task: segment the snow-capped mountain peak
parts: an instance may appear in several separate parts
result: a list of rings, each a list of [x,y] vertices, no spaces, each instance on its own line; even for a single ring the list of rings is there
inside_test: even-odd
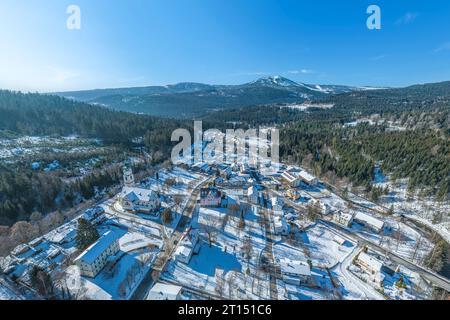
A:
[[[276,76],[270,76],[262,78],[259,79],[251,83],[254,84],[260,84],[270,86],[279,86],[286,87],[299,86],[299,84],[293,81],[278,75],[274,75]]]

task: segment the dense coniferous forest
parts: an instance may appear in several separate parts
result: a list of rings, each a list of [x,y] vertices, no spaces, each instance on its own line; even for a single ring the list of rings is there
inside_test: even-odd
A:
[[[183,122],[174,120],[114,111],[106,108],[82,103],[54,96],[35,94],[26,94],[7,91],[0,91],[0,129],[8,130],[25,135],[66,135],[75,134],[85,137],[99,138],[108,144],[118,144],[129,145],[133,138],[146,135],[148,146],[153,146],[160,148],[165,147],[167,143],[161,145],[159,141],[170,141],[170,135],[173,130],[181,126]]]

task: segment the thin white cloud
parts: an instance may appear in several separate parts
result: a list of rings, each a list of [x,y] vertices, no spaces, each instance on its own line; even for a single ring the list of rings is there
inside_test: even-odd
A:
[[[385,59],[388,56],[384,54],[381,55],[375,56],[374,56],[369,59],[369,60],[373,61],[377,61]]]
[[[315,72],[313,70],[305,69],[301,69],[299,70],[291,70],[286,72],[289,74],[311,74]]]
[[[414,12],[408,12],[403,15],[403,16],[398,19],[397,19],[396,23],[397,25],[406,24],[412,23],[419,15],[418,13]]]
[[[440,45],[440,46],[435,49],[434,48],[434,53],[437,53],[450,50],[450,41],[446,42]]]

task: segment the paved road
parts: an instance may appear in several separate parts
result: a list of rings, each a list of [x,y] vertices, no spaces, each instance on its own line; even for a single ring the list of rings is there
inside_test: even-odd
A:
[[[355,257],[358,253],[361,247],[355,246],[352,252],[340,263],[335,267],[339,269],[341,276],[343,277],[339,277],[340,281],[343,282],[345,289],[350,289],[351,288],[360,293],[361,299],[365,298],[371,300],[384,300],[384,297],[371,286],[367,284],[357,277],[351,272],[347,268],[352,264]]]
[[[264,220],[263,224],[264,224],[265,231],[266,245],[263,251],[264,255],[268,260],[268,266],[267,264],[269,274],[270,286],[270,300],[278,300],[278,294],[277,281],[276,283],[277,277],[276,278],[277,268],[273,253],[273,233],[271,225],[272,225],[271,216],[270,211],[266,209],[261,209],[261,210]]]
[[[178,223],[176,228],[169,239],[165,239],[165,250],[159,253],[156,259],[153,267],[148,273],[146,277],[142,282],[133,297],[134,300],[145,300],[150,289],[154,283],[158,281],[168,262],[172,257],[176,249],[176,244],[178,244],[183,234],[187,229],[190,224],[200,191],[203,186],[210,182],[212,178],[209,178],[204,180],[195,187],[183,211],[179,222]]]

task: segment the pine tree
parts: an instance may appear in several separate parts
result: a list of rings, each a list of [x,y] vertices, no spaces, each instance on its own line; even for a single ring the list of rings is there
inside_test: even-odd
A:
[[[76,236],[77,248],[80,250],[84,250],[96,241],[98,240],[99,236],[97,229],[92,224],[92,223],[82,218],[81,217],[78,221],[77,235]]]

